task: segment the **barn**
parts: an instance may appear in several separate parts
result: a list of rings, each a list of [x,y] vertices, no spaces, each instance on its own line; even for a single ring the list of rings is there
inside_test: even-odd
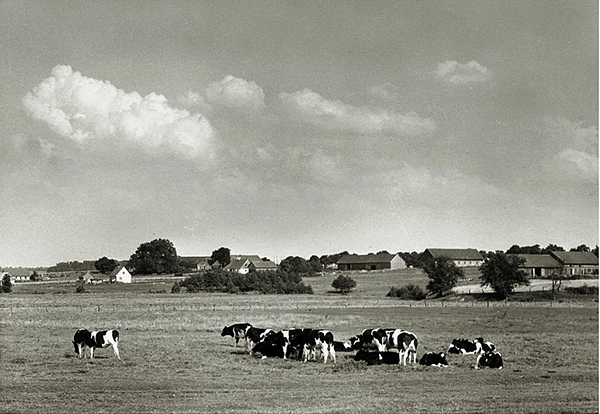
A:
[[[528,276],[539,277],[549,276],[560,269],[560,263],[550,255],[546,254],[519,254],[518,257],[522,258],[526,261],[519,267],[526,272]]]
[[[223,268],[224,270],[231,271],[243,274],[247,274],[251,271],[259,271],[278,270],[278,265],[270,261],[264,261],[257,255],[231,255],[231,260],[229,264]]]
[[[598,275],[599,265],[599,261],[597,256],[590,252],[575,252],[553,251],[549,254],[558,261],[567,275],[572,276],[578,275],[585,276]]]
[[[111,283],[116,283],[114,282],[123,283],[132,283],[132,277],[129,271],[123,266],[117,266],[111,273],[109,276],[109,279]]]
[[[434,248],[428,248],[421,254],[420,259],[421,262],[426,262],[443,256],[446,257],[452,261],[459,267],[479,266],[483,264],[484,260],[480,253],[475,249],[456,249]]]
[[[337,262],[338,270],[344,271],[355,270],[371,270],[394,269],[402,269],[406,268],[406,264],[402,258],[397,254],[380,253],[378,254],[359,255],[355,254],[342,256]]]

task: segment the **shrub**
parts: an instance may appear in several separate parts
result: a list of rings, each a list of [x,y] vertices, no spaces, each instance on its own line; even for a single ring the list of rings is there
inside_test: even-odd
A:
[[[399,288],[391,287],[390,290],[386,296],[398,298],[404,300],[422,300],[426,298],[426,294],[425,293],[420,286],[411,284]]]
[[[12,292],[12,283],[10,279],[10,275],[9,274],[5,274],[2,279],[2,282],[0,291],[3,293],[8,293]]]
[[[348,276],[341,275],[334,279],[331,286],[338,290],[343,294],[349,293],[352,289],[356,287],[356,282],[352,278]]]
[[[598,287],[592,286],[588,286],[587,284],[582,286],[576,287],[568,287],[564,289],[567,293],[583,295],[598,295],[598,291],[599,293]]]

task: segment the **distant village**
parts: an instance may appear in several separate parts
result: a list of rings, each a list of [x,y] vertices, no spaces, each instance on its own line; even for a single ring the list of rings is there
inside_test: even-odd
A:
[[[443,256],[451,260],[457,267],[478,267],[484,263],[486,252],[473,249],[428,248],[421,253],[390,253],[386,251],[361,255],[344,252],[332,255],[312,256],[308,262],[313,265],[313,269],[323,272],[340,271],[350,272],[359,271],[363,272],[393,270],[420,267],[422,263]],[[514,245],[506,254],[515,254],[523,258],[522,268],[530,278],[545,278],[560,269],[564,275],[570,277],[598,275],[598,246],[592,251],[584,245],[567,251],[557,246],[551,245],[542,250],[538,245],[521,247]],[[43,281],[48,281],[60,278],[88,284],[115,283],[132,283],[132,275],[128,269],[128,261],[114,261],[114,269],[109,272],[102,272],[96,268],[98,261],[60,263],[55,266],[46,268],[0,268],[0,276],[9,275],[12,283]],[[241,255],[231,254],[229,263],[223,265],[211,256],[178,256],[182,271],[175,276],[218,268],[228,271],[244,274],[252,272],[275,271],[279,269],[279,264],[258,255]]]

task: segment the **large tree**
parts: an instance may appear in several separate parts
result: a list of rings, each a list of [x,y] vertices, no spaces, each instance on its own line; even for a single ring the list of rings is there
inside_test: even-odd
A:
[[[225,247],[220,247],[220,248],[212,252],[210,264],[211,266],[216,262],[218,262],[222,268],[230,264],[231,260],[231,256],[230,249]]]
[[[455,287],[459,278],[464,278],[464,271],[446,256],[440,256],[423,264],[423,269],[430,279],[426,287],[430,292],[436,294],[436,297],[441,297],[445,291],[448,291]]]
[[[481,275],[481,286],[489,286],[497,293],[504,298],[511,294],[517,286],[526,286],[530,283],[524,270],[519,267],[525,262],[525,259],[513,254],[507,254],[500,252],[489,254],[489,256],[479,268]]]
[[[118,261],[114,259],[110,259],[105,256],[97,260],[94,264],[95,268],[100,272],[104,274],[108,274],[112,272],[119,264],[119,262]]]
[[[139,274],[147,274],[158,273],[156,274],[173,273],[179,271],[178,258],[176,250],[172,242],[166,239],[155,239],[153,241],[141,244],[130,258],[129,265],[134,269],[134,273]]]
[[[279,265],[281,270],[285,272],[290,273],[297,274],[303,276],[314,276],[315,272],[307,260],[302,257],[296,256],[289,256],[282,260]]]

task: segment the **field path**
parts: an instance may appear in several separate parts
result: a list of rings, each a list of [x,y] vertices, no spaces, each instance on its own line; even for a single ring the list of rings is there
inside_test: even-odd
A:
[[[530,286],[524,286],[515,288],[515,292],[523,292],[544,291],[552,289],[552,284],[550,280],[544,279],[530,279]],[[473,284],[469,285],[459,286],[452,289],[453,292],[459,294],[491,293],[494,291],[489,286],[482,287],[478,284]],[[564,280],[562,283],[561,288],[572,287],[578,287],[586,285],[592,287],[598,287],[598,279],[579,279],[575,280]]]

